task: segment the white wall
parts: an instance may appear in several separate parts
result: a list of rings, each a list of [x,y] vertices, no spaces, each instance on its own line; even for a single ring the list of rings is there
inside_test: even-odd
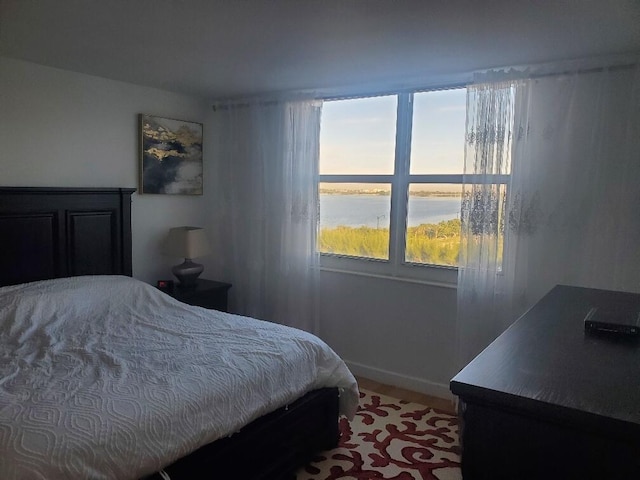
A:
[[[209,106],[201,99],[42,66],[31,63],[0,57],[0,186],[124,187],[138,187],[139,162],[138,113],[144,113],[204,123]],[[178,263],[179,259],[163,257],[158,246],[169,227],[189,224],[204,225],[204,214],[209,195],[205,185],[204,196],[134,195],[132,209],[133,241],[133,272],[135,277],[151,282],[161,278],[171,278],[170,265]],[[208,152],[205,144],[204,153],[206,170]],[[208,126],[204,125],[206,141]]]
[[[345,359],[355,374],[429,394],[444,397],[449,396],[448,382],[454,374],[455,344],[456,289],[446,288],[389,279],[326,271],[321,274],[321,327],[320,336],[340,355]]]

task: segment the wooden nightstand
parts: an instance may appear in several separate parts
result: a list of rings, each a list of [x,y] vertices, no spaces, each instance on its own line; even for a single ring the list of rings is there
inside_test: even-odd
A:
[[[202,279],[198,279],[193,287],[182,287],[175,285],[173,289],[168,291],[163,290],[167,294],[180,301],[187,304],[227,312],[227,294],[232,285],[228,283]]]

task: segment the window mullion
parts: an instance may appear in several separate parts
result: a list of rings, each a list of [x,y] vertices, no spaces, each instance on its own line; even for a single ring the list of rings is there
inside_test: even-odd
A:
[[[398,100],[396,130],[395,161],[394,176],[392,183],[390,226],[389,260],[396,275],[399,266],[404,262],[405,257],[404,253],[406,232],[409,176],[410,153],[413,105],[413,93],[398,94]]]

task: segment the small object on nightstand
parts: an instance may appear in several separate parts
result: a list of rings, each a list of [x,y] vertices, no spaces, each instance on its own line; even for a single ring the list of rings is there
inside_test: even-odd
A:
[[[174,284],[173,280],[158,280],[157,283],[157,288],[165,292],[170,292],[174,289]]]
[[[175,285],[171,290],[163,290],[167,294],[180,301],[187,304],[227,312],[227,294],[232,285],[228,283],[202,279],[197,279],[194,285],[188,286]]]

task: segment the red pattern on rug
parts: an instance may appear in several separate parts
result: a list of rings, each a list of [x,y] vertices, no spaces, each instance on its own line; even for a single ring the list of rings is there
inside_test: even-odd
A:
[[[392,480],[460,480],[460,454],[457,417],[443,411],[363,390],[360,394],[360,405],[353,422],[341,417],[340,424],[341,437],[337,448],[321,454],[310,464],[298,472],[297,480],[377,479]]]

